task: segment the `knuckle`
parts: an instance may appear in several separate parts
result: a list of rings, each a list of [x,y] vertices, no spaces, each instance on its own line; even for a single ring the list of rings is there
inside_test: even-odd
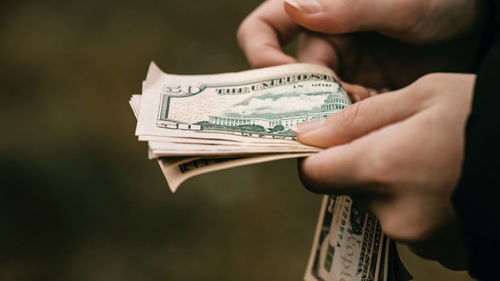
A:
[[[247,58],[249,64],[251,68],[259,68],[267,66],[268,62],[264,58],[264,51],[259,50],[259,48],[264,48],[266,46],[261,46],[257,47],[249,43],[250,37],[252,33],[250,32],[251,28],[250,24],[248,20],[244,20],[240,25],[236,33],[236,38],[239,46]]]
[[[442,73],[429,73],[431,74],[426,74],[416,80],[413,86],[417,88],[418,91],[414,91],[420,95],[424,94],[430,94],[434,92],[432,91],[436,86],[440,84],[439,81],[444,77],[446,77],[446,74]]]
[[[404,197],[393,198],[392,202],[387,205],[383,211],[378,212],[377,216],[380,222],[382,229],[387,235],[393,239],[404,243],[411,244],[421,243],[434,238],[441,233],[445,233],[449,230],[447,224],[453,215],[451,210],[440,209],[429,210],[427,206],[423,206],[421,200],[415,200],[414,196]],[[439,210],[442,216],[435,218],[429,218],[430,214],[434,213]]]
[[[383,214],[379,214],[378,218],[380,222],[383,232],[392,239],[402,242],[407,243],[413,243],[419,240],[419,235],[415,231],[414,226],[408,224],[406,219],[398,213],[394,212],[387,212]]]
[[[364,155],[364,159],[358,166],[355,176],[368,186],[369,186],[371,191],[377,194],[381,194],[381,195],[390,193],[390,187],[393,186],[396,180],[396,174],[394,168],[394,164],[389,155],[379,148],[367,148],[363,154]]]
[[[426,85],[430,82],[432,82],[436,79],[436,75],[439,75],[435,73],[429,73],[431,74],[426,74],[422,76],[416,80],[416,84],[421,85]]]
[[[384,233],[392,239],[399,241],[404,243],[411,244],[417,243],[426,239],[429,237],[429,231],[420,227],[410,224],[406,223],[403,221],[394,222],[393,220],[380,219],[381,226]]]
[[[242,22],[239,26],[236,32],[236,38],[241,47],[243,42],[245,41],[246,37],[246,32],[248,24],[246,19],[242,21]]]
[[[449,83],[443,84],[443,78],[445,82],[449,78],[449,74],[441,73],[431,73],[423,76],[418,79],[411,85],[412,89],[411,91],[406,91],[406,94],[417,103],[428,106],[434,103],[434,99],[442,97],[448,92],[447,90]],[[446,85],[444,89],[442,85]]]

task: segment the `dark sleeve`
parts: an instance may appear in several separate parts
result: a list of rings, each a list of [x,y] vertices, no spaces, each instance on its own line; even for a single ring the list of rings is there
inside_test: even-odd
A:
[[[462,222],[466,245],[468,250],[469,270],[470,275],[481,280],[499,280],[498,267],[500,248],[500,47],[497,36],[490,33],[488,36],[497,37],[488,48],[477,71],[477,77],[471,114],[467,123],[465,156],[461,179],[454,193],[453,202],[458,215]]]

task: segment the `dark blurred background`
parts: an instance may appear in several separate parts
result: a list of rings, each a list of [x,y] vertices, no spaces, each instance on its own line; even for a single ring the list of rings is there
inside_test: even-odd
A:
[[[182,74],[212,73],[243,70],[249,68],[236,43],[235,32],[240,22],[260,1],[189,0],[105,1],[46,1],[0,1],[0,280],[123,280],[301,280],[309,254],[321,198],[308,192],[299,184],[294,160],[243,167],[202,176],[188,181],[175,195],[171,194],[156,162],[147,160],[146,145],[138,142],[134,134],[136,122],[128,104],[130,95],[139,93],[149,63],[152,59],[167,72]],[[466,274],[446,271],[436,264],[418,259],[401,246],[403,260],[418,280],[467,280]]]

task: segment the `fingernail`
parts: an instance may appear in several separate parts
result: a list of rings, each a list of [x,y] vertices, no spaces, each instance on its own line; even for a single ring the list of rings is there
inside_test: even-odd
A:
[[[306,13],[313,14],[318,12],[321,10],[321,6],[319,4],[317,0],[285,0],[285,2],[299,10]]]
[[[296,133],[298,133],[303,134],[314,130],[319,128],[324,125],[325,119],[320,119],[322,120],[316,120],[298,124],[291,127],[290,129]]]
[[[375,90],[373,90],[369,92],[369,96],[372,97],[377,95],[379,93]]]

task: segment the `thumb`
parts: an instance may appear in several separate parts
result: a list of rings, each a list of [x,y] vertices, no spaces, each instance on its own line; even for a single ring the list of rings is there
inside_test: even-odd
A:
[[[395,37],[400,33],[411,29],[418,20],[424,5],[419,4],[419,1],[393,1],[383,0],[379,1],[367,0],[339,0],[335,1],[327,0],[285,0],[284,5],[285,10],[291,19],[296,23],[312,31],[331,34],[342,34],[359,31],[379,31]]]
[[[401,90],[387,93],[375,96],[356,103],[339,112],[332,115],[325,119],[300,124],[294,128],[296,134],[299,141],[305,144],[324,148],[348,143],[371,132],[386,126],[396,123],[409,117],[414,114],[422,108],[422,104],[413,98],[416,95],[409,95],[408,90],[403,89]]]

